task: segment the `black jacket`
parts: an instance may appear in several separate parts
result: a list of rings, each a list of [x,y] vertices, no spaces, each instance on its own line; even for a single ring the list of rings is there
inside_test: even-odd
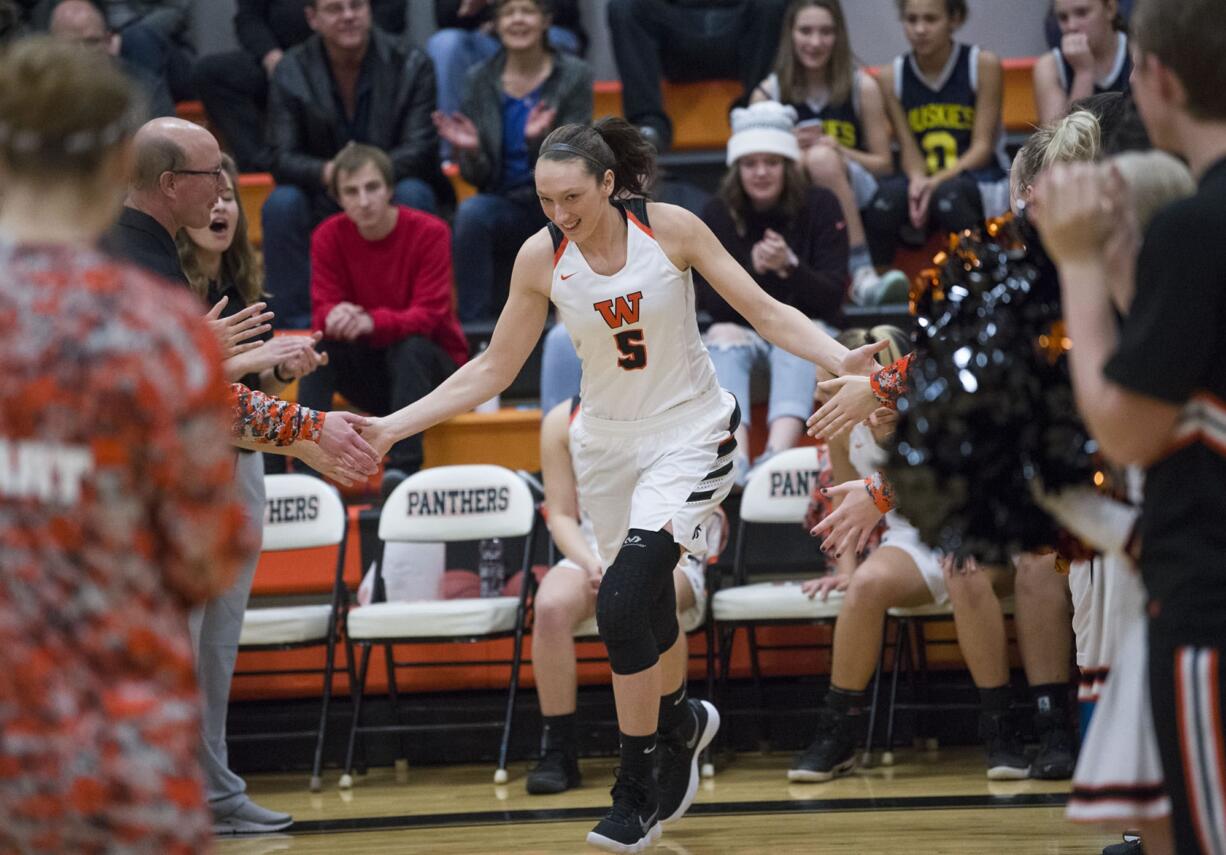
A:
[[[238,0],[234,23],[235,32],[241,47],[259,61],[270,51],[276,49],[286,50],[307,40],[313,34],[306,21],[305,9],[313,0]],[[388,33],[403,34],[406,24],[405,18],[406,6],[404,0],[371,0],[371,9],[375,25]]]
[[[277,182],[296,185],[310,192],[324,192],[321,180],[323,166],[349,142],[334,94],[332,78],[321,38],[317,35],[288,51],[275,70],[269,87],[267,136],[273,153],[273,174]],[[414,176],[437,187],[442,180],[438,160],[439,140],[431,116],[436,104],[436,79],[431,62],[422,51],[376,29],[372,30],[369,46],[371,66],[371,117],[367,139],[355,140],[382,148],[392,160],[396,181]]]
[[[158,276],[171,283],[187,287],[189,282],[183,272],[174,239],[158,221],[149,215],[125,205],[117,221],[103,237],[101,243],[102,250],[116,259],[129,262]]]
[[[492,57],[471,69],[466,78],[461,110],[478,128],[480,149],[460,154],[459,160],[462,177],[483,192],[490,192],[502,177],[503,121],[501,77],[506,63],[506,53],[500,51]],[[558,109],[553,127],[571,123],[590,123],[593,110],[593,71],[584,60],[554,52],[553,70],[541,87],[541,101]],[[527,139],[530,162],[534,165],[543,138]]]

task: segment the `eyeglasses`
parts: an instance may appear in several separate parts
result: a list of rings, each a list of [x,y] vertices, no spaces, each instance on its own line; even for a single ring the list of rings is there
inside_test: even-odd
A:
[[[168,170],[174,174],[191,175],[206,176],[210,176],[217,182],[221,181],[223,173],[223,167],[220,166],[211,170],[190,170],[186,169]]]

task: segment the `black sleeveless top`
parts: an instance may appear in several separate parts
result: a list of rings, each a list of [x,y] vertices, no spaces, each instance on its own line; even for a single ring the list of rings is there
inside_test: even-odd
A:
[[[908,126],[925,158],[927,175],[932,175],[952,165],[970,147],[976,111],[978,47],[957,43],[935,89],[921,77],[913,53],[898,57],[894,61],[895,94],[902,106]]]

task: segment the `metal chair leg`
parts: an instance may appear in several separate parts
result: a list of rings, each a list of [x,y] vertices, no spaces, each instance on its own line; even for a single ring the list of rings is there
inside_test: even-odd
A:
[[[883,765],[893,765],[894,726],[896,711],[898,681],[900,670],[906,654],[909,640],[909,621],[905,619],[899,622],[896,636],[895,651],[891,680],[890,697],[887,718],[887,729],[885,747],[882,757]]]
[[[347,789],[352,787],[352,775],[354,750],[360,723],[360,717],[371,650],[371,644],[361,644],[362,651],[360,664],[358,670],[357,692],[346,754],[345,765],[339,784],[340,788]]]
[[[766,714],[766,706],[764,692],[762,685],[760,662],[756,638],[756,630],[755,626],[749,626],[747,630],[752,676],[755,694],[755,724],[757,731],[759,745],[762,751],[769,750],[770,736],[770,730],[769,719]]]
[[[512,731],[516,696],[518,689],[522,659],[522,652],[524,632],[524,624],[521,614],[521,619],[517,621],[513,650],[513,658],[504,724],[499,753],[498,765],[495,772],[494,778],[495,784],[504,784],[508,781],[507,762]]]
[[[319,792],[322,788],[322,781],[321,774],[323,753],[326,735],[329,710],[333,687],[336,642],[335,635],[331,635],[328,640],[324,673],[324,681],[320,715],[313,760],[312,774],[309,786],[311,792]]]
[[[391,643],[384,644],[385,662],[389,691],[389,698],[391,702],[393,723],[397,727],[401,725],[401,720],[394,648]],[[408,759],[408,753],[406,735],[403,731],[397,731],[398,756],[395,761],[396,772],[401,773],[407,771]]]
[[[871,766],[872,750],[879,707],[882,672],[884,663],[889,620],[883,618],[882,639],[878,659],[873,679],[873,687],[869,713],[869,718],[864,751],[861,760],[863,766]]]

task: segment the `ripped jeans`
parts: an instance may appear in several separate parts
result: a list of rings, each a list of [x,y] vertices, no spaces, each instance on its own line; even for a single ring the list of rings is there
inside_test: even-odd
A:
[[[730,323],[716,323],[709,328],[704,337],[720,386],[734,395],[742,413],[742,424],[749,425],[751,418],[750,378],[757,372],[769,373],[768,424],[779,418],[791,416],[803,421],[813,413],[817,369],[813,364],[767,342],[750,328]]]

